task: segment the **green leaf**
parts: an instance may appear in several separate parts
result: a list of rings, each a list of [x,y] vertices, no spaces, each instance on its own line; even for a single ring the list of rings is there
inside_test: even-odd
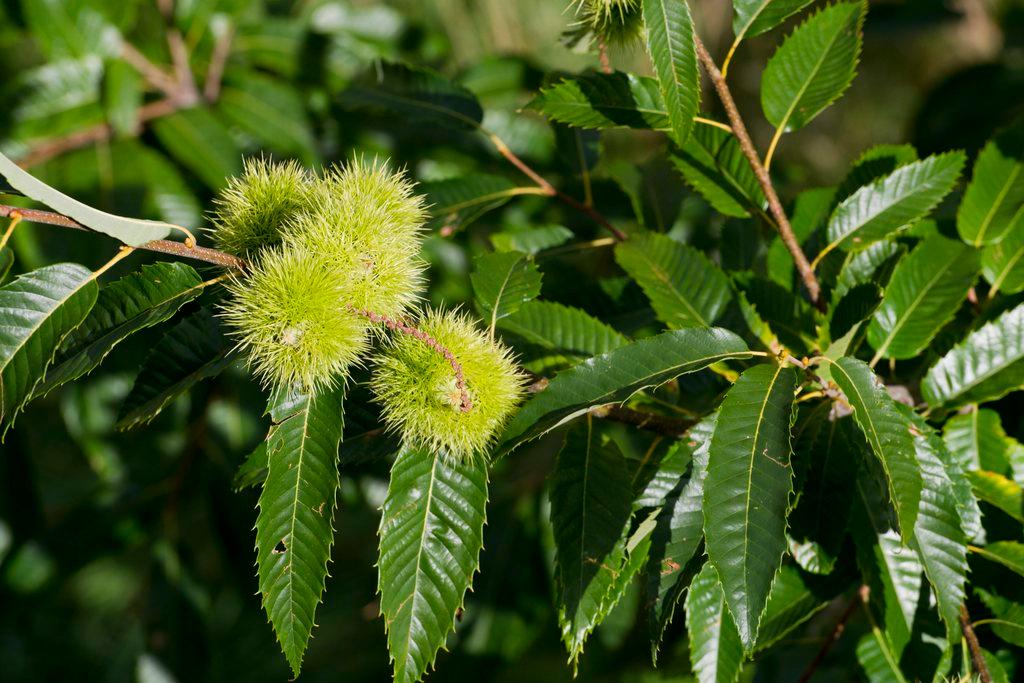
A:
[[[1024,647],[1024,604],[1019,603],[976,587],[974,590],[988,608],[993,612],[995,619],[992,623],[992,629],[995,634],[1006,642],[1019,647]]]
[[[950,192],[956,183],[966,159],[961,151],[932,156],[901,167],[884,178],[861,188],[838,205],[832,215],[827,228],[828,250],[838,247],[845,250],[858,251],[923,218]]]
[[[856,654],[858,661],[863,668],[870,683],[906,683],[906,679],[901,672],[899,665],[899,656],[894,650],[886,634],[873,623],[871,633],[862,636],[856,647]]]
[[[996,473],[984,471],[975,471],[967,473],[975,493],[980,500],[997,508],[1019,522],[1024,522],[1024,490],[1012,480]]]
[[[911,538],[921,498],[922,478],[916,456],[913,438],[906,419],[898,410],[894,401],[868,366],[857,359],[846,357],[830,363],[832,378],[843,392],[854,411],[854,418],[882,466],[886,476],[889,493],[898,513],[900,530],[905,538]]]
[[[916,149],[908,144],[897,145],[893,144],[881,144],[866,150],[855,162],[836,190],[834,197],[834,206],[847,198],[863,186],[868,186],[889,175],[897,169],[918,160],[918,155]]]
[[[242,169],[242,155],[225,125],[208,109],[192,107],[155,120],[151,125],[154,132],[162,145],[175,160],[193,173],[209,188],[218,190],[226,186],[229,178],[240,174]]]
[[[315,620],[315,612],[323,593],[334,532],[332,523],[337,493],[340,484],[337,462],[343,424],[342,389],[314,397],[294,391],[275,396],[268,410],[275,424],[267,438],[268,472],[260,497],[256,526],[256,542],[259,585],[265,609],[295,676],[299,675],[302,661]]]
[[[843,294],[828,311],[829,327],[829,339],[834,340],[839,340],[861,323],[873,315],[883,300],[883,290],[873,282],[866,282],[853,287]]]
[[[491,242],[497,251],[517,251],[533,256],[548,249],[559,246],[572,239],[575,233],[561,225],[552,225],[497,233],[490,235]]]
[[[667,627],[673,618],[676,607],[689,582],[688,566],[694,558],[703,536],[703,512],[702,507],[710,444],[715,425],[717,414],[712,414],[690,429],[685,436],[673,445],[673,449],[689,456],[688,472],[684,476],[671,478],[671,487],[660,503],[662,511],[658,518],[652,538],[651,557],[647,571],[649,618],[652,636],[652,650],[656,654]]]
[[[828,6],[809,17],[785,40],[769,61],[762,76],[761,89],[762,107],[769,122],[778,129],[792,131],[803,127],[843,94],[854,78],[862,41],[861,31],[867,8],[865,2],[845,2]]]
[[[1016,294],[1024,289],[1024,218],[1017,220],[999,243],[983,248],[981,259],[981,268],[983,276],[991,284],[990,298],[1000,291],[1006,294]]]
[[[744,650],[735,622],[726,606],[725,592],[711,563],[707,562],[693,580],[688,590],[685,605],[687,624],[689,634],[691,667],[699,683],[731,683],[737,680],[744,659]]]
[[[555,547],[555,589],[562,638],[574,665],[582,651],[586,638],[607,614],[610,608],[608,599],[619,572],[626,560],[626,538],[632,513],[632,493],[626,461],[612,441],[603,439],[593,431],[591,419],[571,428],[556,463],[550,488],[551,516]]]
[[[138,113],[143,101],[143,80],[136,70],[122,60],[111,60],[106,65],[104,72],[104,96],[108,122],[118,137],[128,137],[136,133],[139,125]]]
[[[198,200],[177,167],[159,152],[149,147],[138,145],[131,152],[137,159],[148,188],[149,196],[158,214],[164,219],[177,225],[187,226],[200,224],[203,212]]]
[[[950,452],[956,455],[958,462],[964,470],[986,470],[1005,475],[1010,470],[1010,451],[1013,446],[1013,441],[1004,431],[999,414],[992,409],[980,409],[973,405],[969,411],[954,416],[945,424],[943,437]]]
[[[626,345],[629,340],[609,326],[581,310],[553,302],[543,301],[527,301],[515,312],[499,321],[498,326],[530,343],[547,349],[589,356],[600,355]]]
[[[22,0],[20,4],[33,37],[53,60],[71,56],[80,56],[91,54],[117,55],[121,42],[117,28],[111,24],[95,4],[91,7],[81,2],[67,2],[63,0]]]
[[[746,358],[751,355],[742,339],[729,331],[716,328],[686,328],[664,333],[621,347],[601,356],[590,359],[556,375],[547,388],[528,401],[510,421],[501,440],[503,453],[528,440],[536,438],[598,406],[623,402],[638,391],[662,384],[681,375],[697,371],[724,360]]]
[[[523,304],[537,297],[540,293],[542,276],[530,258],[525,254],[514,252],[490,252],[477,257],[474,262],[474,268],[471,278],[477,306],[482,316],[486,318],[492,331],[498,322],[519,310]]]
[[[419,188],[429,198],[431,214],[434,218],[434,224],[440,227],[445,227],[452,231],[464,228],[486,213],[503,205],[524,190],[504,177],[485,174],[476,175],[423,183]]]
[[[983,547],[970,547],[971,551],[987,559],[1003,565],[1024,578],[1024,544],[1014,541],[999,541]]]
[[[775,577],[764,613],[759,631],[756,651],[762,651],[772,646],[830,604],[830,599],[821,596],[809,586],[798,569],[790,565],[783,565]]]
[[[716,211],[726,215],[742,218],[761,211],[766,201],[763,191],[755,176],[734,135],[717,127],[699,125],[679,149],[671,153],[669,158],[690,185],[708,201]]]
[[[973,285],[978,273],[978,256],[975,250],[959,242],[939,236],[934,236],[923,241],[904,259],[897,265],[885,290],[884,297],[867,330],[867,339],[876,351],[872,364],[883,358],[904,359],[916,357],[928,346],[943,326],[951,320]]]
[[[608,74],[596,72],[586,72],[577,76],[564,78],[559,82],[542,89],[527,107],[557,122],[585,129],[633,128],[667,130],[672,126],[656,79],[622,72]]]
[[[18,413],[43,379],[61,343],[86,317],[96,301],[98,289],[93,272],[77,264],[58,264],[41,268],[22,275],[0,289],[0,424],[0,436],[9,429]]]
[[[953,407],[969,403],[981,403],[999,398],[1024,384],[1024,332],[1024,305],[1019,305],[969,335],[931,367],[921,384],[921,395],[929,405]]]
[[[709,327],[724,310],[732,297],[727,276],[700,251],[657,233],[639,233],[617,246],[615,252],[617,263],[640,284],[659,318],[671,328],[680,328],[694,326]]]
[[[142,267],[142,271],[128,275],[113,283],[100,289],[95,304],[86,318],[63,342],[44,381],[37,386],[33,396],[42,396],[57,387],[85,375],[97,367],[119,342],[138,331],[165,321],[175,314],[181,306],[199,296],[204,286],[200,277],[192,267],[181,263],[162,262]]]
[[[131,390],[124,402],[118,417],[117,428],[122,430],[150,422],[168,405],[198,382],[217,375],[235,359],[231,353],[233,344],[225,335],[219,320],[210,308],[204,308],[180,321],[156,344],[144,362]]]
[[[13,251],[8,247],[0,248],[0,283],[1,285],[6,278],[15,260]]]
[[[402,451],[395,462],[380,525],[379,589],[388,638],[388,646],[396,683],[416,683],[428,671],[449,633],[454,630],[456,618],[477,569],[482,545],[488,495],[487,461],[480,459],[464,462],[454,461],[445,454],[410,448]]]
[[[733,5],[735,13],[732,24],[737,43],[747,37],[753,37],[766,32],[776,27],[789,17],[810,4],[814,0],[734,0]]]
[[[646,32],[646,43],[658,81],[676,143],[681,144],[686,141],[693,126],[693,119],[699,111],[700,84],[693,22],[688,3],[671,0],[642,0],[642,10]]]
[[[928,424],[908,407],[901,407],[915,429],[914,439],[923,485],[913,538],[911,544],[917,551],[926,575],[935,595],[939,613],[945,623],[951,639],[955,639],[959,632],[959,609],[964,600],[967,569],[967,543],[956,497],[950,494],[954,484],[947,474],[940,452],[946,448],[941,439]]]
[[[837,277],[832,296],[835,302],[855,286],[872,282],[882,286],[887,282],[891,270],[886,265],[897,263],[906,251],[906,247],[893,241],[884,240],[875,243],[862,250],[847,254]]]
[[[253,71],[231,70],[226,74],[224,86],[216,104],[217,111],[224,117],[225,121],[250,135],[268,149],[299,156],[308,163],[315,162],[317,154],[305,103],[297,89],[283,83],[280,79],[270,78]]]
[[[994,136],[980,153],[974,165],[971,180],[966,189],[957,214],[957,229],[964,241],[975,246],[998,243],[1004,237],[1013,225],[1021,219],[1024,208],[1024,120]]]
[[[263,484],[266,478],[268,467],[268,457],[267,442],[263,441],[250,453],[236,471],[232,481],[232,487],[236,492],[249,487]]]
[[[709,562],[716,568],[724,589],[726,601],[737,625],[745,651],[750,652],[756,643],[758,628],[771,586],[786,548],[786,520],[792,488],[791,451],[789,429],[796,375],[791,369],[765,364],[747,369],[728,392],[721,406],[710,448],[708,471],[704,489],[704,525]]]
[[[353,84],[339,96],[340,103],[345,107],[377,113],[388,114],[399,117],[405,122],[419,126],[438,125],[458,130],[474,130],[479,128],[484,113],[472,92],[433,71],[405,65],[385,63],[374,68],[363,78]]]
[[[18,166],[6,156],[0,153],[0,173],[12,187],[22,194],[45,205],[54,211],[69,217],[91,229],[111,236],[130,246],[137,247],[150,241],[167,237],[175,226],[166,223],[121,217],[100,211],[79,202],[53,188],[32,176]]]

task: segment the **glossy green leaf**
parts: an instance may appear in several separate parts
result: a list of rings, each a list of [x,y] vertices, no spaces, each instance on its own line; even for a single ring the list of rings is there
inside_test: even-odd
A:
[[[707,126],[697,126],[690,137],[669,158],[683,176],[687,183],[699,193],[719,212],[729,216],[746,217],[763,209],[766,201],[762,190],[734,135],[717,127]]]
[[[837,206],[827,226],[828,249],[837,248],[855,251],[862,249],[923,218],[950,192],[956,183],[965,162],[963,152],[952,152],[934,156],[903,166],[880,180],[859,189]]]
[[[981,268],[983,276],[991,286],[990,296],[997,292],[1005,294],[1014,294],[1024,290],[1024,217],[1015,221],[1002,240],[983,249],[981,257]]]
[[[560,628],[571,661],[575,663],[583,649],[585,639],[608,613],[608,597],[618,574],[626,560],[626,536],[632,513],[632,493],[626,461],[612,441],[604,441],[593,431],[592,420],[576,424],[569,432],[554,469],[550,491],[551,515],[555,546],[555,586]]]
[[[897,265],[887,286],[881,304],[867,329],[867,339],[875,350],[874,363],[883,358],[904,359],[916,357],[928,346],[942,327],[952,319],[976,279],[978,271],[978,256],[975,250],[959,242],[935,235],[923,241]]]
[[[457,616],[478,566],[488,497],[487,461],[480,459],[464,462],[453,461],[445,454],[407,448],[400,454],[393,467],[380,525],[379,591],[396,683],[414,683],[420,680],[432,665],[448,634],[454,629]]]
[[[652,650],[656,654],[668,624],[672,621],[677,605],[691,578],[686,568],[692,562],[703,538],[703,509],[704,483],[707,473],[709,448],[717,414],[712,414],[690,429],[685,436],[674,444],[673,448],[688,455],[689,465],[685,476],[669,478],[670,487],[659,504],[662,508],[652,537],[651,556],[647,571],[647,582],[649,610],[648,614],[652,637]]]
[[[1014,541],[1000,541],[981,547],[970,547],[971,551],[987,559],[1000,564],[1015,572],[1024,578],[1024,544]]]
[[[967,472],[975,493],[980,500],[997,508],[1019,522],[1024,523],[1024,490],[1012,480],[993,472],[981,471]]]
[[[246,458],[236,471],[232,481],[232,488],[237,491],[258,485],[262,486],[268,472],[268,461],[267,442],[265,441],[259,444]]]
[[[523,304],[540,295],[542,275],[527,255],[516,252],[493,252],[480,255],[474,262],[474,268],[471,278],[477,307],[493,331],[499,321],[518,311]]]
[[[399,64],[389,64],[385,63],[372,69],[361,79],[354,83],[340,95],[340,103],[348,108],[401,117],[402,121],[413,122],[419,126],[438,125],[459,130],[472,130],[478,128],[483,117],[483,111],[472,92],[431,70]]]
[[[498,328],[512,333],[530,343],[547,349],[589,356],[601,355],[627,344],[629,340],[609,326],[581,310],[553,302],[539,301],[526,301],[517,311],[499,321]]]
[[[618,245],[615,253],[617,262],[643,289],[659,318],[671,328],[679,328],[695,326],[708,327],[714,323],[732,298],[727,276],[698,250],[658,233],[641,233]]]
[[[981,403],[999,398],[1024,384],[1024,332],[1024,305],[1019,305],[969,335],[930,368],[921,385],[921,393],[928,405],[953,407],[969,403]]]
[[[242,167],[242,154],[224,123],[208,108],[191,108],[160,118],[153,122],[152,129],[163,146],[175,160],[194,174],[210,189],[219,190],[227,184],[229,178],[240,174]]]
[[[707,562],[693,580],[688,590],[685,605],[690,647],[690,661],[692,669],[699,683],[731,683],[738,678],[744,658],[744,650],[736,624],[726,605],[724,589],[712,564]]]
[[[893,268],[886,266],[894,266],[906,251],[906,247],[893,241],[885,240],[875,243],[862,250],[847,254],[837,277],[832,296],[835,301],[854,287],[869,282],[884,286]]]
[[[789,429],[796,375],[791,369],[763,363],[746,370],[728,392],[721,406],[710,448],[708,471],[704,489],[704,523],[708,558],[720,577],[729,609],[736,622],[745,650],[750,652],[756,643],[758,628],[771,586],[786,547],[786,522],[792,490],[791,450]]]
[[[96,301],[98,289],[93,272],[77,264],[58,264],[41,268],[22,275],[0,289],[0,415],[0,435],[5,433],[46,373],[62,342],[86,317]]]
[[[949,450],[956,456],[959,463],[964,470],[986,470],[1005,475],[1010,469],[1010,451],[1013,443],[1004,430],[998,413],[990,409],[980,409],[973,405],[968,411],[954,416],[945,424],[943,437]]]
[[[786,19],[810,4],[814,0],[735,0],[733,4],[734,14],[732,25],[736,43],[748,37],[753,37],[766,32],[779,25]]]
[[[597,72],[586,72],[576,76],[563,78],[560,82],[541,89],[540,93],[529,103],[529,108],[557,122],[585,129],[631,128],[668,130],[672,126],[656,79],[622,72],[608,74]]]
[[[784,563],[776,575],[767,602],[759,631],[756,651],[762,651],[777,643],[828,605],[832,596],[824,597],[810,587],[798,568]]]
[[[858,641],[856,649],[856,656],[870,683],[907,683],[900,669],[899,658],[886,634],[873,624],[871,633],[865,635]]]
[[[511,420],[502,437],[502,450],[507,451],[525,441],[536,438],[598,406],[623,402],[638,391],[661,384],[681,375],[693,372],[724,360],[746,358],[751,355],[741,338],[723,329],[685,328],[668,332],[623,346],[608,353],[588,360],[556,375],[547,388],[528,401]]]
[[[45,379],[35,390],[34,396],[44,395],[54,388],[89,373],[98,366],[116,345],[135,332],[165,321],[175,314],[183,305],[200,295],[204,286],[200,276],[187,264],[163,262],[145,266],[139,272],[128,275],[100,289],[97,299],[88,316],[63,342]]]
[[[256,543],[259,586],[266,612],[295,676],[299,675],[303,658],[315,621],[315,612],[323,593],[334,532],[332,523],[338,489],[340,485],[337,462],[343,422],[343,389],[314,397],[293,391],[275,397],[269,409],[274,425],[267,439],[268,471],[260,497],[256,525]]]
[[[784,41],[769,61],[762,76],[761,91],[762,107],[769,122],[777,128],[790,131],[802,128],[844,93],[854,77],[862,42],[861,30],[867,9],[865,2],[841,2],[826,7],[809,17]]]
[[[832,378],[843,392],[854,411],[854,418],[884,470],[890,497],[898,511],[899,523],[904,538],[911,538],[921,498],[922,480],[912,435],[907,420],[900,412],[880,381],[866,364],[848,356],[830,364]]]
[[[91,229],[111,236],[130,246],[138,247],[150,241],[167,237],[176,226],[165,223],[117,216],[100,211],[75,200],[44,183],[23,170],[6,156],[0,153],[0,173],[12,187],[24,195],[47,206],[54,211],[72,218]]]
[[[522,189],[504,177],[485,174],[477,174],[472,176],[462,177],[424,183],[420,185],[420,190],[427,195],[430,202],[430,210],[434,219],[433,224],[439,227],[445,227],[452,231],[466,227],[486,213],[503,205],[517,195],[522,193]]]
[[[1003,238],[1015,223],[1020,220],[1024,211],[1024,121],[999,133],[988,142],[975,161],[971,178],[959,207],[957,218],[957,229],[964,241],[975,246],[997,243]]]
[[[889,175],[896,170],[901,167],[914,162],[919,158],[916,150],[912,145],[880,144],[872,147],[865,151],[854,163],[847,174],[837,188],[834,197],[833,207],[847,198],[863,186],[869,185]]]
[[[676,143],[681,145],[688,138],[693,126],[693,117],[698,113],[700,98],[700,77],[698,69],[693,20],[687,2],[676,2],[672,0],[642,0],[642,10],[646,33],[646,42]]]
[[[197,383],[220,373],[235,359],[231,352],[233,344],[226,336],[219,319],[211,308],[204,308],[180,321],[155,345],[145,361],[119,413],[117,428],[126,429],[150,422],[168,405]]]

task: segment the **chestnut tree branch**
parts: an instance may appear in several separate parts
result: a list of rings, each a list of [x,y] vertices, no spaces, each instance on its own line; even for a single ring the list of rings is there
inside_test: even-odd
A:
[[[981,683],[992,683],[992,677],[984,658],[979,642],[972,626],[970,616],[965,605],[961,604],[959,612],[960,625],[969,649],[973,670],[978,676]]]

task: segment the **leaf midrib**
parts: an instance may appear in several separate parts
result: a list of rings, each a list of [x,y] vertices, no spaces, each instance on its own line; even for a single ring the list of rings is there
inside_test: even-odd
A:
[[[709,323],[686,298],[682,296],[678,289],[668,275],[661,267],[658,263],[649,258],[646,252],[638,249],[637,248],[636,252],[647,265],[656,278],[668,288],[674,298],[678,300],[689,312],[690,315],[703,327],[710,327]]]
[[[412,626],[417,610],[417,605],[421,598],[419,587],[420,578],[422,573],[421,569],[427,535],[430,528],[429,519],[430,521],[434,486],[437,476],[437,469],[440,458],[435,452],[431,466],[430,478],[423,507],[424,511],[423,516],[422,528],[416,553],[416,557],[409,615],[408,625],[405,631],[405,646],[401,664],[403,671],[407,665],[411,646],[413,631]]]
[[[289,533],[288,562],[286,567],[287,573],[287,584],[289,596],[289,620],[293,625],[296,620],[296,606],[294,586],[294,557],[296,545],[295,530],[299,498],[299,491],[302,480],[302,469],[306,452],[306,442],[308,438],[309,418],[312,411],[314,398],[309,397],[303,414],[302,437],[299,443],[299,455],[296,467],[294,492]],[[296,635],[293,629],[288,629],[289,639],[294,640]],[[293,643],[292,647],[296,647],[296,643]]]
[[[974,241],[974,246],[981,246],[985,235],[991,223],[1014,183],[1021,170],[1021,164],[1016,162],[1012,171],[1005,180],[1002,186],[980,226]]]

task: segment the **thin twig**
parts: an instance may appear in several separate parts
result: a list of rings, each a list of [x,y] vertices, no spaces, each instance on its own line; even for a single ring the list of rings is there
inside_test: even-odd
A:
[[[609,74],[613,73],[613,68],[611,64],[608,47],[607,43],[603,37],[598,38],[598,52],[602,73]]]
[[[231,50],[231,46],[234,34],[234,25],[229,25],[226,31],[218,37],[214,47],[203,90],[203,94],[206,101],[212,103],[219,99],[225,69]]]
[[[972,663],[972,667],[982,683],[992,683],[992,678],[986,663],[978,640],[973,628],[968,611],[965,605],[961,604],[959,612],[959,617],[962,631],[968,646]]]
[[[178,85],[175,99],[183,106],[193,106],[199,103],[201,99],[190,64],[188,49],[180,32],[175,28],[168,28],[167,33],[167,40]]]
[[[857,594],[850,599],[849,603],[838,619],[831,632],[822,645],[815,657],[807,667],[799,679],[799,683],[807,683],[811,678],[825,659],[834,645],[842,635],[849,620],[855,612],[858,605],[866,601],[870,588],[865,585],[860,587]]]
[[[590,413],[596,417],[618,422],[666,436],[679,437],[683,435],[697,423],[693,420],[667,417],[659,414],[645,412],[615,404],[597,407]]]
[[[232,255],[214,249],[197,246],[189,247],[182,243],[169,240],[153,240],[139,247],[139,249],[201,261],[224,267],[240,270],[245,270],[245,261]],[[64,215],[47,211],[0,205],[0,218],[19,213],[24,221],[57,226],[91,232],[96,232]]]
[[[751,166],[768,202],[771,213],[774,217],[779,234],[794,262],[812,301],[817,307],[822,308],[820,285],[793,231],[768,173],[762,164],[745,125],[740,115],[727,83],[703,43],[695,37],[697,53],[699,58],[714,86],[721,101],[741,149]]]
[[[130,43],[124,41],[122,45],[121,58],[141,74],[150,85],[170,98],[174,98],[177,94],[177,83],[173,78],[151,62],[148,58]]]
[[[451,367],[455,376],[456,386],[460,394],[460,411],[469,413],[474,407],[466,385],[463,368],[453,353],[427,332],[408,324],[371,311],[350,306],[349,310],[370,320],[375,323],[382,323],[390,330],[409,335],[423,342],[446,359]]]

